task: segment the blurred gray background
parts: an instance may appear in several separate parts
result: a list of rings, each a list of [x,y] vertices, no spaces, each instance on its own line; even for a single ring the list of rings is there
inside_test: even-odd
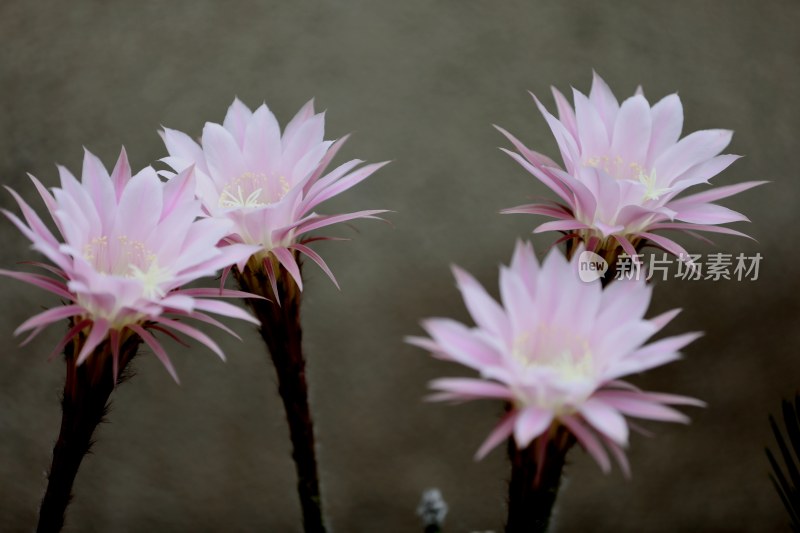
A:
[[[307,265],[304,321],[327,516],[336,532],[401,532],[421,530],[414,511],[423,488],[439,486],[450,506],[447,531],[499,530],[503,521],[507,467],[502,449],[476,464],[471,456],[494,423],[501,407],[487,402],[454,407],[422,403],[428,379],[463,372],[402,343],[403,335],[419,333],[418,320],[435,314],[467,319],[447,265],[463,265],[496,293],[497,265],[509,259],[516,237],[527,237],[537,218],[497,215],[498,210],[550,192],[495,148],[507,144],[490,124],[501,124],[539,150],[557,156],[555,144],[526,91],[538,93],[552,109],[549,85],[588,91],[593,67],[625,98],[641,83],[652,101],[679,90],[685,107],[685,131],[722,126],[737,131],[730,151],[747,156],[714,180],[719,185],[764,178],[774,183],[725,202],[754,220],[745,228],[759,243],[722,236],[713,248],[686,236],[678,239],[698,252],[763,253],[761,277],[757,282],[667,282],[657,284],[652,314],[674,307],[686,308],[668,332],[702,329],[708,334],[686,350],[685,360],[634,379],[642,386],[696,396],[710,403],[706,410],[693,409],[691,426],[652,425],[656,438],[634,437],[630,451],[634,479],[627,482],[617,470],[606,476],[579,448],[573,451],[556,517],[557,531],[767,531],[785,529],[786,516],[770,484],[763,447],[772,441],[766,417],[800,387],[797,224],[800,54],[800,4],[795,1],[597,2],[435,0],[288,2],[5,2],[0,5],[0,171],[3,182],[43,209],[24,173],[30,172],[55,186],[57,161],[79,172],[83,144],[112,166],[122,143],[138,168],[165,155],[156,130],[162,124],[198,135],[205,120],[220,121],[235,94],[254,107],[266,99],[283,123],[311,96],[327,114],[328,138],[356,131],[340,157],[394,161],[350,193],[328,203],[326,211],[391,208],[394,228],[369,221],[335,231],[354,240],[318,246],[342,283],[340,293],[314,265]],[[96,449],[80,469],[67,531],[300,531],[288,437],[272,371],[254,328],[234,323],[245,343],[217,335],[230,358],[226,364],[204,349],[169,346],[183,385],[176,386],[151,353],[137,358],[135,378],[115,391],[110,423],[100,427]],[[12,336],[15,326],[55,298],[2,278],[0,334],[5,349],[0,356],[0,531],[29,531],[33,527],[58,426],[63,364],[44,360],[63,330],[55,326],[24,350]],[[1,268],[34,257],[23,237],[7,222],[0,222]],[[554,238],[550,234],[532,238],[541,253]],[[0,206],[17,210],[8,194],[2,194]]]

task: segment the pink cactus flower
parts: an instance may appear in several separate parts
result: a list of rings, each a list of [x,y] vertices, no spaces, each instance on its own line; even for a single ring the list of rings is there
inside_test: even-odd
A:
[[[457,362],[480,372],[480,378],[445,378],[432,381],[433,400],[462,401],[480,399],[502,400],[510,404],[509,412],[480,447],[476,457],[480,459],[512,434],[518,448],[523,450],[535,440],[542,451],[559,424],[568,429],[605,472],[610,469],[609,450],[627,474],[629,468],[624,451],[629,441],[629,417],[674,422],[688,422],[688,418],[668,405],[703,405],[701,401],[676,395],[642,391],[621,378],[679,359],[678,351],[698,337],[699,333],[689,333],[644,344],[648,340],[680,312],[676,309],[651,319],[643,318],[649,304],[652,289],[643,281],[618,281],[603,289],[600,280],[588,283],[579,280],[577,258],[570,262],[554,249],[540,265],[531,245],[519,242],[510,266],[500,268],[501,304],[494,300],[472,276],[454,267],[456,280],[476,327],[471,327],[447,318],[433,318],[422,323],[430,338],[410,337],[408,342],[427,350],[440,359]]]
[[[241,292],[181,287],[200,278],[213,275],[220,270],[248,257],[257,247],[241,244],[218,248],[217,244],[230,230],[232,223],[221,219],[198,219],[202,209],[194,196],[195,176],[191,166],[165,184],[150,166],[132,176],[124,148],[111,175],[97,157],[86,150],[80,183],[66,168],[58,166],[62,186],[48,191],[37,178],[30,175],[61,236],[54,235],[38,215],[15,191],[8,189],[19,205],[24,221],[8,211],[2,211],[52,264],[35,263],[53,275],[0,270],[0,274],[31,284],[57,295],[66,303],[37,314],[18,327],[17,334],[32,330],[31,338],[54,322],[71,318],[73,326],[53,352],[58,353],[79,333],[89,331],[76,363],[83,363],[107,337],[116,356],[122,338],[132,333],[138,335],[153,351],[176,381],[177,377],[165,350],[150,331],[157,330],[173,336],[175,331],[197,340],[224,358],[219,346],[207,335],[181,319],[190,318],[233,332],[206,313],[213,313],[258,323],[241,309],[213,297],[243,297]]]
[[[744,215],[712,202],[743,192],[765,182],[753,181],[707,190],[678,198],[683,191],[696,185],[705,184],[740,157],[721,153],[731,141],[732,132],[727,130],[701,130],[680,139],[683,122],[683,110],[678,94],[668,95],[651,107],[640,88],[635,95],[619,103],[605,82],[595,73],[589,97],[574,89],[574,111],[562,93],[553,88],[559,119],[550,114],[537,98],[533,97],[557,141],[564,164],[564,169],[548,157],[531,150],[504,129],[497,127],[519,152],[502,149],[559,196],[560,202],[530,204],[507,209],[502,213],[522,213],[542,215],[557,219],[540,225],[533,232],[561,231],[586,243],[589,249],[621,246],[631,256],[636,245],[646,240],[678,256],[689,257],[681,245],[657,232],[664,230],[722,233],[743,236],[747,235],[719,224],[749,220]]]
[[[274,257],[291,275],[302,291],[302,281],[295,254],[300,253],[315,261],[336,285],[334,276],[321,257],[307,245],[312,240],[304,235],[308,232],[338,223],[361,218],[374,218],[385,210],[368,210],[336,215],[319,215],[313,211],[323,202],[353,187],[387,163],[378,163],[356,168],[363,161],[351,160],[326,173],[327,168],[348,137],[333,142],[324,140],[324,113],[315,114],[313,101],[308,102],[286,126],[282,133],[276,119],[265,103],[253,112],[237,98],[230,107],[222,124],[205,123],[200,146],[184,133],[167,128],[161,133],[170,156],[163,160],[178,172],[194,164],[197,170],[197,193],[208,216],[230,220],[234,223],[227,242],[257,245],[260,249],[256,258],[264,267],[274,285],[275,273],[270,257]]]

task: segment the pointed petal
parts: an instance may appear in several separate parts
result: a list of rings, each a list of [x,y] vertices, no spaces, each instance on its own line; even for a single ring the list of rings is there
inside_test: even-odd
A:
[[[533,406],[528,406],[520,411],[515,424],[514,432],[514,436],[518,449],[524,449],[529,446],[533,440],[547,430],[553,420],[553,412]]]
[[[746,216],[729,208],[715,204],[705,203],[707,204],[691,204],[678,209],[674,219],[694,224],[709,225],[723,224],[741,221],[750,221]]]
[[[114,187],[116,200],[119,203],[123,191],[126,185],[131,178],[132,173],[125,147],[122,147],[120,154],[110,177]]]
[[[500,211],[501,214],[530,214],[547,216],[563,220],[573,218],[573,215],[563,208],[542,204],[527,204],[509,208],[507,208]]]
[[[69,301],[74,301],[75,297],[67,289],[65,284],[46,276],[30,273],[11,271],[0,269],[0,276],[6,276],[41,288],[59,296]]]
[[[297,234],[305,233],[331,225],[357,219],[372,219],[383,220],[375,215],[389,212],[386,210],[366,210],[345,214],[325,216],[319,216],[297,228]]]
[[[600,437],[605,445],[615,458],[625,478],[630,480],[631,476],[631,472],[630,465],[624,450],[616,443],[612,440],[602,435]]]
[[[205,288],[193,288],[189,289],[183,289],[173,292],[173,294],[179,294],[197,298],[250,298],[267,299],[262,296],[242,291],[229,289]]]
[[[537,234],[549,231],[569,231],[589,228],[589,226],[573,219],[569,219],[565,220],[559,220],[546,222],[536,227],[533,231],[534,234]]]
[[[295,243],[290,247],[302,253],[314,261],[325,273],[331,280],[338,289],[341,289],[334,275],[322,257],[309,247],[303,244]]]
[[[210,312],[219,315],[246,321],[258,325],[260,324],[258,320],[241,308],[223,301],[212,300],[196,299],[194,303],[194,308],[198,310]]]
[[[202,148],[190,137],[186,134],[182,132],[168,128],[163,128],[163,132],[160,132],[167,150],[171,157],[164,158],[164,162],[168,164],[177,172],[183,170],[188,166],[194,164],[200,170],[204,172],[208,172],[205,156]],[[118,188],[118,199],[121,192]]]
[[[264,173],[274,172],[281,168],[282,158],[282,151],[280,127],[274,115],[264,103],[254,112],[246,130],[243,152],[248,167],[254,171]]]
[[[509,132],[500,126],[494,125],[495,128],[508,139],[521,155],[532,165],[536,167],[549,166],[554,167],[558,167],[558,164],[548,157],[532,150],[525,146],[522,142]]]
[[[35,211],[12,189],[6,186],[6,190],[12,195],[19,206],[25,220],[32,231],[51,246],[57,247],[59,243]]]
[[[650,319],[651,322],[656,325],[657,329],[659,330],[663,328],[673,320],[683,309],[677,308],[676,309],[670,310]]]
[[[158,317],[153,320],[160,324],[182,333],[198,341],[210,349],[224,361],[225,361],[225,356],[218,344],[205,334],[199,330],[193,327],[181,322],[163,317]]]
[[[643,96],[634,96],[625,100],[620,108],[613,130],[611,153],[622,157],[624,161],[644,165],[647,155],[651,134],[651,119],[650,108]]]
[[[538,167],[528,161],[519,154],[503,148],[499,149],[507,154],[525,169],[559,196],[565,202],[572,208],[574,202],[570,188],[564,184],[562,180],[556,179],[545,169],[551,167]]]
[[[109,330],[109,325],[107,321],[103,319],[96,319],[93,324],[91,331],[85,341],[76,361],[76,365],[80,365],[93,353],[95,349],[105,338]]]
[[[457,266],[452,266],[452,271],[470,314],[478,326],[505,340],[510,340],[511,332],[508,318],[504,310],[497,302],[473,276]]]
[[[584,419],[598,431],[602,433],[621,445],[626,446],[628,441],[629,430],[624,418],[618,411],[606,403],[593,396],[580,407],[580,412]]]
[[[638,235],[651,241],[673,255],[680,257],[689,257],[688,252],[680,245],[671,239],[648,232],[643,232]]]
[[[229,107],[223,122],[223,127],[229,131],[237,142],[240,147],[244,146],[245,133],[247,128],[248,123],[253,115],[252,111],[240,100],[236,97],[233,103]]]
[[[177,206],[182,204],[187,201],[192,201],[195,197],[195,166],[191,165],[170,179],[163,187],[163,206],[159,222],[163,221],[174,211]],[[197,209],[198,215],[201,215],[199,205]]]
[[[301,292],[303,288],[302,277],[299,266],[292,252],[286,248],[276,248],[270,251],[275,255],[279,262],[288,272],[292,277]]]
[[[554,87],[551,87],[551,91],[555,100],[558,113],[558,119],[570,133],[573,137],[577,138],[578,134],[577,125],[574,110],[564,95],[559,90]]]
[[[304,195],[310,192],[311,188],[325,171],[335,156],[349,138],[349,134],[336,141],[330,146],[325,155],[320,162],[317,168],[310,176],[303,187]]]
[[[314,99],[312,98],[303,106],[287,124],[284,131],[282,142],[284,147],[296,142],[296,137],[302,125],[315,114],[314,107]]]
[[[112,356],[112,374],[115,386],[118,382],[119,376],[120,337],[119,331],[115,329],[109,330],[109,340]]]
[[[671,179],[679,176],[692,167],[716,156],[731,142],[732,132],[728,130],[701,130],[686,136],[659,156],[654,164],[657,174],[665,179]]]
[[[663,98],[653,106],[651,110],[652,122],[652,129],[647,156],[647,164],[654,162],[666,149],[678,142],[683,124],[683,108],[678,94],[672,94]]]
[[[768,183],[768,181],[750,181],[728,186],[718,187],[699,193],[687,196],[672,201],[667,205],[674,209],[674,206],[691,204],[712,202],[732,196],[761,185]]]
[[[582,155],[590,157],[607,153],[609,151],[610,143],[609,137],[610,133],[598,112],[585,95],[578,91],[573,89],[573,99],[575,104],[576,116],[580,144],[580,148]]]
[[[505,416],[497,426],[493,430],[478,450],[475,456],[475,460],[481,460],[495,447],[512,435],[516,421],[517,413],[515,412],[511,412]]]
[[[565,417],[560,420],[576,438],[581,445],[596,461],[604,473],[608,473],[612,467],[607,453],[602,446],[598,438],[575,417]]]
[[[205,157],[211,176],[217,184],[223,184],[242,175],[245,169],[242,152],[229,132],[220,125],[212,123],[206,123],[203,132],[202,142]]]
[[[689,417],[672,408],[656,403],[639,400],[619,395],[619,393],[607,392],[598,392],[597,395],[602,401],[625,415],[637,418],[654,420],[666,422],[689,423]]]
[[[242,340],[240,336],[234,331],[223,323],[207,314],[196,310],[191,313],[184,315],[188,318],[191,318],[218,328],[232,336],[238,340]],[[173,334],[164,328],[163,329],[164,332],[174,336]],[[181,342],[179,338],[175,336],[176,341]]]
[[[39,327],[46,326],[60,320],[83,313],[85,309],[78,305],[67,305],[52,308],[35,315],[25,321],[15,330],[14,334],[18,335],[26,331]]]
[[[538,108],[548,124],[556,140],[566,167],[568,171],[574,168],[574,166],[580,164],[580,153],[577,144],[578,137],[569,132],[566,127],[551,114],[546,109],[534,94],[530,93]]]
[[[147,331],[137,324],[129,325],[128,327],[140,336],[144,342],[148,345],[159,360],[177,384],[181,384],[173,365],[166,352],[159,342]]]
[[[471,378],[440,378],[430,382],[428,386],[432,389],[452,394],[453,397],[465,400],[476,399],[495,399],[510,400],[514,397],[512,393],[506,386],[481,379]]]
[[[48,357],[48,361],[50,361],[58,355],[60,355],[69,342],[85,328],[91,326],[91,321],[87,319],[84,319],[73,325],[54,348],[50,355]]]
[[[652,226],[652,230],[667,229],[690,231],[689,230],[725,234],[742,237],[754,240],[751,236],[733,229],[725,227],[714,226],[684,223],[660,223]],[[656,240],[651,238],[652,233],[642,234],[640,235],[645,236],[660,245]],[[674,246],[678,246],[673,241],[660,237],[669,242]],[[686,255],[686,251],[679,247],[678,249]],[[668,249],[672,253],[676,252]],[[662,246],[666,249],[666,246]],[[680,255],[679,253],[674,255]]]
[[[617,119],[617,114],[620,109],[619,103],[608,85],[594,70],[592,84],[589,95],[589,99],[597,110],[605,125],[609,132],[613,131],[615,122]]]
[[[304,211],[310,210],[319,204],[353,187],[367,178],[376,171],[388,163],[389,161],[368,165],[353,172],[320,192],[305,203],[303,207]]]
[[[270,257],[265,257],[263,263],[268,279],[270,283],[273,295],[275,299],[275,303],[279,306],[281,305],[280,299],[280,295],[277,286],[277,282],[275,269],[272,261]]]

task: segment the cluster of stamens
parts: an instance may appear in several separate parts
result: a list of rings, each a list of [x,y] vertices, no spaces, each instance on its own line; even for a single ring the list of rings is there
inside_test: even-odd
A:
[[[628,180],[637,182],[646,187],[642,197],[642,202],[658,199],[672,190],[670,187],[658,187],[656,170],[652,169],[650,172],[640,164],[636,162],[631,162],[626,164],[623,158],[619,156],[612,157],[606,156],[601,156],[597,157],[591,157],[586,160],[585,165],[589,167],[601,169],[611,176],[618,180]]]
[[[226,209],[247,208],[256,208],[271,204],[283,198],[290,189],[290,185],[284,175],[274,178],[262,173],[246,172],[230,182],[225,186],[219,198],[219,206]]]
[[[160,284],[169,278],[168,271],[158,266],[157,257],[143,242],[131,239],[124,235],[116,236],[116,242],[113,250],[110,249],[108,236],[96,237],[84,245],[83,258],[90,262],[99,273],[139,279],[143,285],[144,296],[149,298],[163,297],[165,293],[160,288]]]
[[[591,157],[586,160],[585,165],[589,167],[602,169],[608,174],[618,180],[634,178],[645,171],[643,166],[636,162],[631,162],[626,165],[623,158],[619,156],[612,157],[605,155],[603,156]]]
[[[568,381],[585,378],[591,375],[594,368],[592,354],[587,340],[564,329],[545,324],[539,324],[535,331],[525,332],[516,337],[512,350],[512,355],[516,361],[527,368],[545,368],[554,370],[563,380]]]

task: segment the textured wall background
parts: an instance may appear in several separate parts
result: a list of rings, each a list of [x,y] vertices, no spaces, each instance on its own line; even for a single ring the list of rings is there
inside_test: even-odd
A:
[[[488,403],[455,407],[422,404],[426,380],[455,370],[400,342],[404,334],[418,333],[418,319],[436,314],[467,318],[447,265],[458,263],[495,288],[498,263],[508,261],[516,237],[526,237],[536,220],[495,214],[547,190],[494,147],[506,144],[490,123],[501,124],[541,151],[557,154],[546,125],[525,91],[533,90],[550,105],[549,84],[588,90],[593,67],[624,97],[641,82],[652,100],[679,90],[685,106],[685,131],[718,126],[737,130],[730,150],[747,156],[715,180],[719,185],[764,178],[774,183],[726,202],[754,220],[747,228],[760,242],[721,237],[716,248],[682,239],[696,251],[763,253],[761,279],[756,282],[659,282],[652,312],[685,307],[670,332],[703,329],[708,335],[688,348],[685,360],[637,379],[640,385],[702,397],[710,408],[693,411],[691,426],[654,426],[657,438],[635,437],[630,454],[635,477],[626,482],[618,471],[606,476],[580,451],[573,452],[557,520],[558,531],[766,531],[785,527],[785,515],[768,481],[763,446],[771,441],[766,417],[800,386],[797,225],[800,50],[798,1],[596,2],[435,0],[291,2],[4,2],[0,5],[0,177],[33,202],[37,198],[24,173],[32,172],[50,186],[56,183],[55,161],[78,170],[84,144],[111,166],[122,143],[138,168],[165,154],[156,130],[161,124],[199,134],[205,120],[220,121],[234,94],[254,106],[266,99],[283,122],[312,95],[327,113],[330,138],[355,130],[344,156],[395,162],[345,196],[328,203],[328,211],[389,207],[395,228],[365,221],[353,241],[319,246],[343,285],[340,293],[310,265],[304,318],[328,516],[338,532],[400,532],[420,530],[414,512],[422,488],[440,486],[451,508],[448,532],[495,529],[503,523],[506,468],[502,451],[474,464],[471,456],[495,420],[499,408]],[[101,427],[96,454],[83,463],[68,520],[68,531],[298,531],[298,512],[286,430],[270,367],[254,329],[235,323],[245,342],[219,337],[230,359],[224,364],[204,350],[170,347],[183,384],[177,387],[149,353],[136,360],[137,377],[116,391],[111,423]],[[0,335],[6,348],[0,358],[0,531],[30,531],[33,525],[58,424],[63,367],[44,358],[62,333],[54,327],[25,350],[18,348],[11,332],[25,318],[53,300],[5,278],[0,281]],[[32,257],[25,240],[6,222],[0,222],[1,267]],[[541,252],[553,237],[546,235],[533,238]],[[0,206],[16,210],[9,195],[2,194]]]

